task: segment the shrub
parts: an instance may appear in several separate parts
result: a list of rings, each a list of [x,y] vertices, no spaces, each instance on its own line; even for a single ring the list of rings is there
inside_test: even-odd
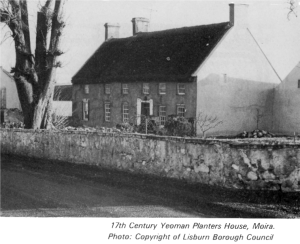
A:
[[[122,124],[117,124],[116,127],[116,129],[120,130],[122,132],[131,133],[135,131],[135,126],[131,123],[120,123]]]
[[[159,126],[157,121],[153,117],[149,116],[151,117],[145,118],[141,117],[141,124],[137,126],[136,130],[138,133],[142,133],[153,134],[158,134],[159,130]],[[146,130],[146,120],[147,118],[147,131]]]
[[[191,122],[187,119],[183,117],[179,117],[175,115],[171,115],[169,116],[168,116],[164,127],[166,131],[167,135],[172,136],[193,136],[194,134],[194,127],[192,122]]]

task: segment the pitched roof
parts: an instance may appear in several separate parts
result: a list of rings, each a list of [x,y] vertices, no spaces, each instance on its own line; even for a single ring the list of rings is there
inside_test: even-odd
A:
[[[72,101],[72,85],[57,85],[59,86],[55,86],[54,91],[54,95],[53,100],[56,101]]]
[[[276,75],[279,79],[282,83],[282,80],[274,67],[266,55],[256,39],[255,38],[254,36],[248,28],[247,29],[248,31],[258,47],[264,56],[271,67]]]
[[[224,23],[180,28],[161,31],[139,33],[133,37],[123,38],[109,39],[101,45],[91,57],[75,75],[72,79],[72,84],[81,84],[98,83],[114,81],[150,81],[154,80],[159,81],[187,80],[206,58],[225,34],[230,27],[229,21]]]

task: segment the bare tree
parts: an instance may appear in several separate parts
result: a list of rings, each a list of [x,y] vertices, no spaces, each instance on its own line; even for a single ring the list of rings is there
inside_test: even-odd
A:
[[[46,0],[43,6],[41,5],[37,14],[36,41],[36,47],[35,54],[32,53],[31,49],[27,2],[26,0],[0,0],[0,12],[1,22],[8,26],[15,44],[16,60],[16,65],[11,71],[14,75],[20,101],[24,116],[25,128],[47,128],[51,122],[51,105],[55,83],[54,79],[57,68],[61,66],[57,58],[62,54],[60,46],[62,31],[65,25],[63,18],[63,10],[64,0]]]
[[[202,112],[199,112],[195,120],[195,124],[198,126],[202,133],[203,138],[205,138],[206,134],[206,132],[212,129],[217,127],[218,126],[224,122],[220,120],[219,120],[217,116],[214,116],[208,115]]]

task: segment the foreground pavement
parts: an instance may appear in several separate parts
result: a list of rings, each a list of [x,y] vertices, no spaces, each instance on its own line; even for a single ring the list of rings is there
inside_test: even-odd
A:
[[[220,217],[266,218],[272,217],[298,218],[300,214],[299,203],[299,194],[282,194],[266,192],[257,192],[241,191],[218,188],[200,184],[188,184],[182,181],[128,173],[99,167],[73,164],[68,163],[17,157],[16,156],[2,155],[1,160],[1,215],[5,217],[62,217],[66,216],[87,217],[201,217],[209,218]]]

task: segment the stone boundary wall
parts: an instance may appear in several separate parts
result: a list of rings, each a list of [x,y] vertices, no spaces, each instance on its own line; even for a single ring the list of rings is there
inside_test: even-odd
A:
[[[268,145],[251,145],[237,141],[215,140],[206,140],[191,138],[184,138],[134,134],[103,133],[76,131],[61,131],[57,132],[41,130],[0,129],[1,141],[1,153],[40,158],[44,158],[82,164],[96,165],[134,172],[157,175],[163,177],[184,179],[190,182],[195,182],[232,188],[249,189],[280,190],[280,188],[284,191],[300,191],[300,144]]]

